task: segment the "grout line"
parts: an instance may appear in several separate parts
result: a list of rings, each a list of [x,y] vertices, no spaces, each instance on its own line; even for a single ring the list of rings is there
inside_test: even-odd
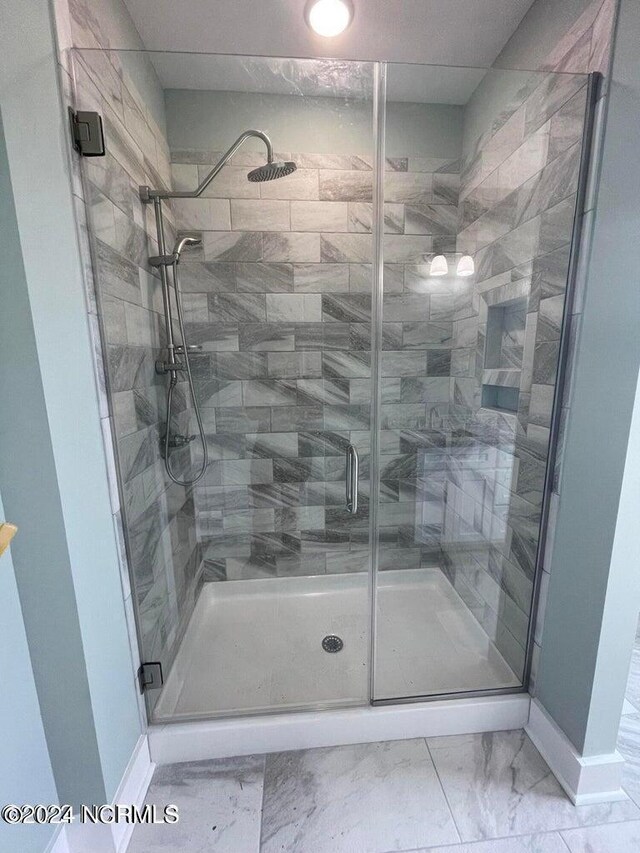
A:
[[[543,831],[483,838],[451,844],[439,845],[431,845],[427,848],[423,847],[411,848],[400,851],[388,850],[383,853],[424,853],[432,848],[440,849],[454,853],[462,846],[486,845],[496,841],[508,841],[513,839],[536,838],[546,836],[551,837],[558,836],[566,847],[566,843],[562,837],[560,830],[543,830]],[[576,827],[574,829],[589,828],[589,824],[584,827]],[[597,824],[596,826],[605,826],[608,824]]]
[[[558,831],[557,833],[560,839],[562,844],[566,847],[569,852],[570,853],[571,853],[571,848],[569,848],[569,846],[562,833],[562,831]]]
[[[257,853],[259,853],[262,848],[262,835],[264,812],[265,791],[266,785],[266,765],[269,754],[263,754],[263,781],[259,821],[259,829],[258,848]]]
[[[453,823],[461,844],[464,843],[462,837],[461,833],[448,797],[432,754],[428,743],[428,739],[425,737],[423,739],[438,781],[444,796],[445,801],[450,812]]]
[[[636,795],[636,797],[632,796],[627,789],[626,789],[623,784],[622,789],[626,795],[631,803],[636,806],[640,808],[640,796]],[[640,819],[640,814],[636,817],[629,818],[626,820],[636,820]],[[624,821],[618,821],[621,822],[626,822]]]
[[[486,845],[492,842],[507,841],[514,839],[537,838],[547,837],[551,838],[555,836],[559,838],[567,849],[571,851],[563,836],[565,832],[603,828],[622,824],[638,819],[630,819],[626,821],[619,821],[591,824],[582,824],[577,826],[551,830],[544,830],[537,832],[532,832],[486,837],[458,843],[439,845],[429,845],[428,847],[408,848],[401,851],[394,850],[384,851],[384,853],[423,853],[431,848],[435,848],[454,853],[462,846]]]

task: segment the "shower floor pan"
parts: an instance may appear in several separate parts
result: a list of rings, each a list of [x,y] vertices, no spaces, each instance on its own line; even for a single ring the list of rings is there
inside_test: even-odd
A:
[[[368,579],[366,573],[208,583],[203,588],[173,666],[154,710],[155,723],[217,716],[293,710],[313,706],[330,707],[369,702],[369,622]],[[389,699],[518,686],[517,678],[443,574],[436,568],[381,572],[378,590],[375,689],[375,699]],[[345,644],[339,653],[326,653],[321,643],[328,634],[338,636]]]

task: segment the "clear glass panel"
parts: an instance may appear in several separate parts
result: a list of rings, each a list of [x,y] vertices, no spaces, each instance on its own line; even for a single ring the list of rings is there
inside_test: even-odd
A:
[[[384,289],[382,322],[379,517],[373,698],[378,700],[519,687],[523,678],[564,303],[586,97],[586,77],[575,75],[389,65],[385,133]]]
[[[145,694],[154,722],[521,687],[525,664],[585,107],[586,77],[577,75],[388,65],[384,123],[375,128],[374,63],[83,50],[74,55],[76,107],[101,111],[106,129],[107,157],[83,160],[75,191],[85,199],[96,294],[89,294],[89,311],[100,326],[127,550],[142,659],[163,663],[165,687]],[[248,181],[248,172],[266,164],[265,140],[251,136],[197,198],[164,198],[164,247],[159,244],[154,205],[141,203],[139,185],[166,193],[192,193],[241,133],[251,128],[270,135],[277,161],[296,162],[296,171],[272,181]],[[155,363],[168,360],[169,331],[189,349],[194,395],[185,370],[177,371],[169,423],[169,461],[176,480],[193,480],[203,459],[195,401],[201,414],[209,460],[204,477],[192,486],[171,481],[163,458],[169,377]],[[178,320],[174,269],[149,265],[149,257],[170,255],[183,235],[200,241],[183,249],[177,269],[184,313],[184,338]],[[380,233],[384,282],[380,326],[372,329],[374,235]],[[349,513],[344,503],[349,446],[359,453],[358,512]],[[374,210],[376,132],[386,151],[383,212]],[[373,695],[370,691],[371,554],[375,554]],[[377,511],[376,543],[370,541],[370,506]],[[372,435],[380,447],[371,466]]]
[[[163,662],[165,687],[146,692],[154,721],[363,702],[369,699],[369,436],[372,393],[371,344],[373,124],[373,65],[360,63],[79,50],[74,58],[78,107],[100,110],[106,123],[107,157],[83,162],[95,272],[127,541],[143,660]],[[138,185],[183,192],[195,189],[240,134],[252,127],[270,135],[277,160],[296,161],[295,173],[263,183],[247,181],[247,172],[265,163],[265,143],[252,137],[198,198],[163,200],[167,253],[182,234],[202,241],[184,250],[178,269],[196,399],[202,415],[210,461],[204,478],[191,488],[170,481],[162,457],[168,377],[154,372],[156,358],[167,359],[167,333],[159,274],[147,261],[159,252],[153,207],[140,203]],[[190,478],[202,459],[194,407],[184,371],[179,372],[169,434],[195,438],[169,452],[175,475]],[[345,453],[351,443],[360,454],[360,508],[355,516],[345,509]],[[334,634],[345,643],[340,654],[323,651],[322,640]],[[175,323],[175,293],[169,289]]]

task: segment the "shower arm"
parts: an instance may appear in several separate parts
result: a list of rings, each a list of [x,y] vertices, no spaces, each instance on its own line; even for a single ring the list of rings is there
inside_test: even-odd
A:
[[[259,130],[248,130],[243,132],[208,174],[194,191],[171,191],[155,190],[145,186],[140,186],[140,198],[145,203],[150,203],[155,199],[178,198],[198,198],[246,140],[253,137],[261,139],[266,146],[268,163],[273,163],[273,151],[271,142],[268,136]]]

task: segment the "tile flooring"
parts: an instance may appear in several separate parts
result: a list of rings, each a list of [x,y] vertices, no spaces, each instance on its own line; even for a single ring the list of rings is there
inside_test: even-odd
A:
[[[616,803],[573,807],[537,751],[522,731],[396,741],[172,765],[157,769],[146,801],[159,805],[178,804],[181,822],[171,826],[141,826],[136,829],[128,853],[168,851],[234,853],[389,853],[393,851],[452,853],[635,853],[640,847],[640,637],[634,650],[618,748],[626,759],[624,785],[630,799]]]

